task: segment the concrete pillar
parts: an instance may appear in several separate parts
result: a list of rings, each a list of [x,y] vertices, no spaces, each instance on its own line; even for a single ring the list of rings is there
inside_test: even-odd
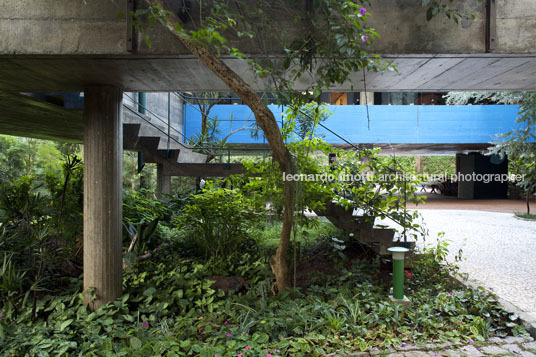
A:
[[[157,192],[160,197],[162,193],[163,194],[171,194],[171,176],[165,175],[163,173],[163,164],[157,164]]]
[[[90,308],[94,309],[121,296],[122,292],[122,137],[121,111],[122,107],[122,92],[119,88],[106,86],[87,87],[84,93],[84,204],[84,247],[83,251],[84,275],[84,291],[94,288],[97,298],[91,303],[89,294],[85,296],[86,302],[90,303]]]
[[[374,92],[360,92],[360,105],[366,105],[364,104],[370,105],[374,105]]]

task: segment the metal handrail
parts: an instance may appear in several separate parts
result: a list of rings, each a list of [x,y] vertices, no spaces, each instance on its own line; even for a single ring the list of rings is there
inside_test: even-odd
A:
[[[163,130],[157,126],[152,123],[144,117],[144,115],[131,108],[131,107],[125,104],[123,104],[124,107],[139,117],[154,128],[162,133],[167,136],[167,133]],[[176,139],[170,136],[167,138],[172,140],[181,146],[190,150],[193,149],[185,145]]]
[[[271,148],[263,148],[241,147],[232,146],[234,147],[210,146],[187,146],[173,137],[169,136],[166,132],[147,119],[140,113],[133,109],[129,105],[123,104],[124,107],[139,117],[148,124],[153,127],[157,130],[162,133],[171,140],[183,147],[190,150],[205,150],[226,151],[224,152],[231,151],[271,151]],[[180,133],[185,139],[189,139],[178,130],[174,129],[176,131]],[[138,103],[137,101],[130,97],[131,96],[125,95],[134,102]],[[158,118],[160,121],[164,121]],[[151,112],[145,108],[147,111]]]
[[[168,126],[168,129],[172,129],[183,137],[183,139],[188,140],[189,142],[189,138],[187,137],[179,130],[170,126],[167,119],[165,120],[162,118],[157,114],[147,108],[148,107],[141,104],[141,103],[133,98],[126,94],[123,94],[128,98],[134,103],[140,107],[141,107],[147,112],[151,114],[158,120]]]

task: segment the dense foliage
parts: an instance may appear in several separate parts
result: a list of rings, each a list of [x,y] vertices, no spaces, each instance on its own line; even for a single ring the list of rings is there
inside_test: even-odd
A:
[[[274,281],[268,258],[278,245],[281,223],[278,208],[281,197],[278,181],[282,177],[267,160],[249,164],[266,175],[242,175],[223,181],[208,182],[203,192],[177,194],[160,201],[148,190],[124,190],[124,248],[126,253],[137,232],[141,237],[136,247],[125,255],[123,296],[93,312],[83,303],[81,271],[81,197],[82,167],[76,156],[66,155],[55,175],[34,174],[13,180],[0,186],[0,244],[3,254],[0,269],[0,344],[4,355],[51,355],[62,354],[143,356],[148,355],[200,355],[204,356],[289,355],[313,356],[328,353],[346,353],[416,342],[481,340],[489,337],[524,333],[514,316],[502,310],[495,300],[484,292],[453,285],[450,276],[456,269],[445,262],[447,247],[443,243],[418,255],[408,263],[407,294],[413,303],[406,309],[389,301],[388,297],[391,280],[388,270],[381,270],[383,260],[329,223],[305,217],[299,219],[288,255],[295,288],[278,295],[273,294]],[[401,207],[404,181],[391,182],[305,183],[299,186],[298,205],[322,206],[323,197],[342,196],[341,204],[356,205],[379,216],[390,215],[412,222]],[[373,152],[337,153],[337,163],[330,167],[324,155],[332,150],[317,138],[308,135],[296,141],[287,127],[289,144],[302,173],[333,172],[337,174],[358,172],[389,173],[402,169],[396,160],[377,160]],[[239,289],[217,290],[213,284],[217,277],[234,277],[245,282]],[[308,154],[320,155],[313,161]],[[290,114],[288,124],[295,123]]]
[[[536,92],[526,92],[522,97],[522,101],[517,119],[516,120],[517,127],[510,131],[497,136],[494,141],[495,146],[492,148],[492,152],[507,156],[511,164],[510,166],[515,168],[516,172],[523,175],[523,179],[515,183],[526,193],[527,214],[530,214],[530,196],[536,193],[536,146],[534,143],[536,139]]]
[[[445,264],[446,247],[443,243],[415,257],[410,266],[412,274],[407,280],[411,305],[407,310],[387,299],[390,282],[388,276],[381,273],[378,260],[365,258],[349,259],[330,254],[325,243],[332,237],[319,236],[311,244],[325,248],[321,256],[328,264],[340,267],[329,275],[322,271],[308,270],[309,279],[303,287],[276,297],[270,293],[271,275],[266,261],[253,246],[212,261],[181,255],[181,241],[170,239],[157,249],[152,260],[139,263],[124,275],[125,295],[92,313],[84,304],[81,293],[81,280],[73,278],[64,281],[65,288],[43,292],[33,308],[31,303],[24,303],[18,311],[3,306],[0,322],[0,340],[4,354],[33,355],[72,353],[100,356],[119,355],[137,356],[152,355],[184,356],[189,355],[215,356],[260,355],[300,355],[309,356],[335,352],[346,353],[409,343],[479,340],[493,336],[524,333],[522,328],[515,323],[516,317],[502,310],[495,300],[480,290],[462,288],[451,285],[448,275],[454,268]],[[216,271],[227,274],[238,274],[248,279],[248,292],[239,295],[211,289],[212,280],[207,279]],[[344,253],[351,253],[352,242],[348,242]]]

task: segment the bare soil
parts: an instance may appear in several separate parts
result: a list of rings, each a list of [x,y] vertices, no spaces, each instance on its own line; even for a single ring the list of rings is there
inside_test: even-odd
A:
[[[411,203],[408,203],[408,208],[427,209],[454,210],[470,210],[494,212],[512,213],[519,212],[526,212],[526,204],[524,200],[497,199],[483,200],[465,200],[450,196],[443,196],[439,194],[431,193],[423,193],[421,194],[427,197],[426,202],[417,206]],[[531,203],[531,212],[532,209],[536,210],[536,204],[532,198]]]

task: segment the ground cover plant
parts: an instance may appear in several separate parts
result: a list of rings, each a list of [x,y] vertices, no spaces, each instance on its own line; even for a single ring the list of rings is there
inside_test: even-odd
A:
[[[357,351],[414,343],[476,341],[495,336],[523,334],[525,330],[517,324],[517,317],[504,311],[492,297],[482,290],[454,286],[449,277],[457,269],[446,262],[447,246],[444,240],[435,247],[423,251],[408,262],[406,280],[411,306],[405,309],[389,301],[388,296],[391,279],[388,269],[382,269],[382,261],[371,250],[348,237],[327,222],[317,221],[299,230],[296,239],[298,246],[295,287],[277,295],[272,294],[273,280],[268,258],[277,243],[281,221],[249,217],[240,205],[230,205],[226,214],[233,216],[244,214],[243,221],[214,218],[210,225],[215,224],[221,229],[237,230],[243,239],[239,242],[229,241],[232,249],[217,252],[193,248],[192,241],[204,233],[177,225],[182,213],[161,222],[147,249],[153,253],[151,259],[133,263],[124,273],[124,296],[92,312],[83,303],[81,277],[55,276],[35,294],[36,298],[6,284],[6,278],[22,272],[16,266],[4,263],[1,273],[0,341],[3,355],[40,355],[141,356],[152,355],[175,356],[260,356],[297,355],[310,356]],[[195,206],[220,195],[240,197],[238,192],[213,186],[199,196],[190,197],[181,212],[188,214],[200,208]],[[247,285],[239,292],[212,289],[214,275],[242,277]],[[153,205],[164,204],[153,199],[130,196],[131,216],[141,215],[145,206],[138,203],[151,200]],[[14,289],[24,297],[20,300],[9,301],[8,289]]]

